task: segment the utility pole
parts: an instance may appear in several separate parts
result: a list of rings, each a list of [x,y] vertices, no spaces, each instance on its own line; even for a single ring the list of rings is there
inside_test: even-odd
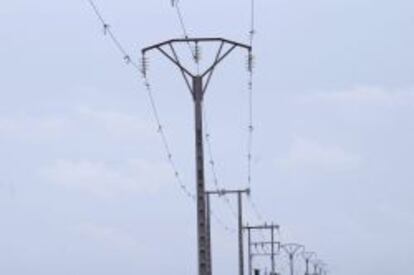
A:
[[[318,269],[319,267],[318,260],[315,259],[313,263],[313,272],[314,270],[313,275],[318,275]]]
[[[275,246],[277,247],[276,252],[274,250],[269,253],[263,252],[251,252],[251,258],[259,256],[269,257],[274,259],[276,255],[278,255],[280,252],[281,243],[278,241],[269,242],[263,241],[265,242],[250,242],[251,246],[251,247],[255,247],[257,250],[257,247],[262,247],[262,249],[269,246],[269,245],[274,247]],[[279,274],[275,272],[275,261],[271,261],[273,262],[273,271],[271,271],[270,275],[275,275]]]
[[[249,268],[249,274],[247,275],[252,275],[252,264],[253,256],[257,255],[262,256],[270,256],[271,262],[271,270],[272,274],[275,274],[275,258],[276,254],[275,249],[275,244],[279,246],[280,246],[280,243],[274,241],[274,236],[275,230],[279,230],[281,226],[273,224],[269,225],[265,224],[263,225],[256,226],[252,226],[246,225],[243,229],[247,230],[248,234],[248,252],[249,260],[248,264]],[[252,242],[251,237],[252,231],[259,231],[261,230],[269,230],[270,232],[270,242],[262,242],[259,244],[270,244],[271,248],[271,252],[269,253],[255,253],[257,254],[252,253],[252,251],[251,247],[260,243],[256,242]]]
[[[294,258],[298,252],[302,249],[304,249],[304,246],[299,244],[294,243],[290,243],[288,244],[284,244],[282,247],[288,255],[289,256],[290,268],[290,274],[293,275],[294,275]]]
[[[244,256],[243,233],[243,211],[242,194],[250,195],[250,189],[245,189],[243,190],[226,190],[206,191],[208,206],[207,210],[209,214],[207,218],[208,222],[208,230],[210,233],[210,208],[209,203],[211,195],[226,196],[224,195],[237,195],[238,209],[238,242],[239,264],[239,275],[244,275]],[[209,235],[208,245],[211,247],[211,235]],[[210,258],[210,265],[212,264]],[[210,268],[211,271],[211,265]]]
[[[207,192],[206,194],[206,208],[207,210],[206,215],[207,237],[208,238],[207,242],[207,246],[209,254],[207,256],[207,262],[208,264],[207,269],[207,273],[208,275],[212,275],[212,257],[211,238],[211,211],[210,200],[210,196]]]
[[[326,275],[327,273],[327,267],[325,263],[321,261],[320,260],[318,264],[319,268],[319,275]]]
[[[317,269],[316,274],[318,275],[322,275],[322,271],[321,273],[322,269],[323,268],[319,265],[318,264],[316,271]]]
[[[211,79],[214,71],[218,64],[222,62],[234,49],[241,48],[248,51],[250,61],[252,47],[246,45],[222,38],[185,38],[183,39],[174,39],[159,43],[143,49],[142,52],[144,61],[146,53],[153,50],[157,50],[165,56],[170,61],[178,67],[192,96],[194,104],[195,130],[195,150],[196,154],[195,158],[196,166],[196,189],[197,211],[197,235],[198,257],[198,271],[199,275],[208,275],[210,249],[208,245],[208,233],[205,188],[204,165],[203,138],[203,116],[202,105],[204,96]],[[200,44],[209,44],[214,43],[220,45],[215,58],[210,66],[202,73],[197,72],[193,73],[182,64],[177,53],[175,46],[179,44],[187,44],[194,47],[196,53]],[[199,57],[197,53],[192,56],[198,64]],[[144,68],[144,75],[146,73]]]
[[[314,271],[314,275],[322,275],[327,274],[327,265],[322,261],[318,259],[313,259],[312,262]]]
[[[305,271],[305,275],[311,275],[310,272],[310,262],[313,257],[316,257],[316,253],[315,252],[311,252],[306,251],[302,252],[302,256],[305,261],[305,267],[306,267]]]

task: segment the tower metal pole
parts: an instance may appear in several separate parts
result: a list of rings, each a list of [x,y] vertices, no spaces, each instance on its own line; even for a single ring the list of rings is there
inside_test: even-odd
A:
[[[273,224],[270,229],[271,231],[271,271],[272,275],[276,274],[275,273],[275,256],[274,243],[275,245],[274,238],[274,228]]]
[[[317,275],[318,264],[316,263],[313,264],[314,274],[312,275]]]
[[[305,275],[311,275],[310,272],[310,267],[311,259],[314,257],[316,257],[316,253],[314,252],[308,251],[304,251],[301,253],[303,258],[305,261]]]
[[[203,123],[202,112],[203,90],[203,79],[199,76],[195,76],[192,78],[193,82],[193,93],[195,117],[195,140],[196,162],[196,175],[197,211],[197,225],[198,245],[199,249],[198,253],[199,271],[200,275],[208,275],[207,271],[208,265],[208,255],[209,253],[207,245],[208,238],[207,235],[206,216],[205,188],[204,165],[203,136]]]
[[[290,274],[293,275],[294,275],[294,256],[293,254],[289,254],[289,258],[290,270]]]
[[[282,246],[283,249],[285,250],[289,257],[290,270],[290,274],[293,275],[294,275],[294,258],[297,253],[302,249],[304,249],[304,246],[299,244],[294,243],[290,243]]]
[[[324,262],[320,261],[319,260],[318,267],[319,267],[318,270],[319,268],[318,273],[320,275],[324,275],[326,272],[326,264]]]
[[[207,271],[209,275],[212,275],[212,258],[211,239],[211,219],[210,194],[208,193],[206,193],[206,205],[207,215],[206,220],[207,232],[207,236],[208,240],[207,241],[207,245],[209,253],[207,256],[208,258],[208,264]]]
[[[247,228],[248,236],[248,266],[249,274],[247,275],[253,275],[252,264],[252,260],[251,243],[251,229],[249,228]]]
[[[305,259],[306,268],[305,273],[305,275],[309,275],[309,262],[310,260],[309,259]]]
[[[243,237],[243,225],[242,206],[243,208],[242,201],[242,192],[239,192],[237,193],[238,197],[238,227],[239,247],[239,273],[240,275],[244,275],[244,256]]]

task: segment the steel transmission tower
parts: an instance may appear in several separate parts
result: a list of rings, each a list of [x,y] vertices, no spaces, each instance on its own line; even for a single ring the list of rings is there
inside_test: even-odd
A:
[[[316,257],[316,253],[314,252],[304,251],[303,253],[302,251],[302,256],[305,261],[305,267],[306,267],[305,271],[305,275],[311,275],[310,270],[310,263],[312,259],[312,258]]]
[[[313,275],[320,275],[319,272],[319,262],[316,258],[313,262]]]
[[[316,274],[321,275],[326,275],[327,273],[327,265],[322,261],[318,260],[317,264],[316,265],[317,270]]]
[[[297,253],[299,253],[301,249],[304,249],[304,246],[299,244],[294,243],[290,243],[288,244],[284,244],[282,247],[288,255],[289,256],[290,270],[290,274],[293,275],[294,275],[294,259]]]
[[[145,64],[145,57],[146,53],[153,50],[157,50],[178,67],[192,96],[194,104],[195,128],[195,150],[196,154],[195,158],[196,166],[196,192],[197,214],[197,229],[198,251],[198,269],[199,275],[209,275],[209,261],[211,253],[209,243],[209,234],[207,224],[204,166],[203,137],[203,116],[202,105],[204,96],[213,74],[218,64],[222,62],[231,52],[237,48],[248,50],[249,62],[251,59],[251,47],[240,43],[221,38],[185,38],[183,39],[173,39],[145,48],[142,50],[144,66]],[[198,47],[203,44],[219,43],[219,48],[217,51],[216,56],[211,65],[202,73],[193,73],[182,64],[177,53],[175,45],[182,44],[194,45],[195,52],[192,56],[198,64]],[[143,72],[146,73],[146,69],[143,65]]]

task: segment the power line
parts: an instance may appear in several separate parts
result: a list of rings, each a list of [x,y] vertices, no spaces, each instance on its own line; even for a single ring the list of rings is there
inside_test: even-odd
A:
[[[214,185],[217,190],[225,189],[225,186],[221,184],[220,183],[218,178],[217,167],[213,152],[213,148],[211,139],[212,137],[211,132],[209,126],[207,115],[207,109],[205,104],[204,106],[204,127],[206,132],[205,137],[207,147],[208,157],[208,161],[213,179],[213,181]],[[227,195],[228,194],[224,194],[218,197],[220,197],[224,201],[235,218],[237,218],[238,215],[233,207],[232,208],[231,202]]]
[[[188,29],[185,23],[184,17],[180,7],[179,0],[171,0],[171,4],[174,9],[175,9],[177,17],[183,36],[185,39],[189,38],[189,34]],[[198,53],[198,46],[196,45],[194,49],[192,47],[190,43],[187,43],[189,49],[193,58],[193,59],[197,64],[198,67],[199,56]]]
[[[251,18],[250,23],[250,29],[249,33],[250,45],[253,46],[253,43],[255,35],[255,0],[250,0],[250,14]]]
[[[237,230],[233,227],[231,227],[227,225],[223,221],[219,216],[217,216],[216,212],[212,210],[210,210],[210,213],[213,217],[217,224],[221,226],[225,231],[231,234],[236,234],[237,232]]]
[[[184,36],[184,38],[189,38],[188,32],[187,28],[185,24],[184,17],[181,11],[179,4],[179,0],[171,0],[171,5],[172,3],[173,8],[175,8],[179,22],[180,26]]]
[[[206,113],[206,107],[204,110],[205,115],[204,116],[204,127],[206,131],[205,137],[206,141],[209,160],[208,161],[212,175],[214,184],[218,191],[223,188],[225,188],[220,186],[216,167],[216,162],[214,158],[211,139],[211,134],[209,129],[207,116]],[[179,4],[179,0],[171,0],[171,5],[175,8],[178,20],[179,21],[184,38],[189,38],[189,33],[184,20],[184,17]],[[194,60],[197,64],[197,69],[199,72],[200,49],[197,43],[194,48],[188,43],[187,43]],[[237,218],[237,213],[233,208],[231,204],[230,200],[227,195],[223,195],[222,198],[225,202],[229,208],[233,215],[233,216]]]
[[[147,93],[151,108],[153,116],[157,126],[157,132],[160,137],[169,163],[180,188],[185,195],[190,199],[195,200],[195,196],[185,184],[182,180],[175,161],[163,126],[162,125],[160,116],[158,108],[156,103],[151,85],[146,73],[146,61],[144,60],[141,68],[131,57],[125,48],[116,35],[112,30],[110,26],[104,18],[102,14],[93,0],[87,0],[103,27],[104,33],[106,35],[108,34],[110,39],[122,55],[124,60],[127,65],[132,65],[141,75],[143,83]]]
[[[249,43],[252,49],[249,53],[247,63],[248,71],[247,96],[248,119],[247,132],[247,179],[248,187],[252,190],[253,173],[252,169],[253,159],[253,154],[254,128],[254,106],[253,102],[254,86],[254,62],[253,47],[255,35],[255,0],[250,0],[250,16]],[[264,222],[263,216],[259,210],[257,205],[254,201],[251,194],[249,198],[250,205],[256,217],[259,222]]]
[[[252,172],[253,150],[253,135],[254,131],[253,118],[253,69],[254,57],[251,50],[248,55],[248,59],[247,63],[249,76],[248,79],[248,122],[247,161],[247,172],[248,188],[252,188]],[[213,177],[213,180],[216,188],[220,189],[216,168],[216,163],[212,152],[211,135],[209,132],[208,127],[206,127],[207,132],[206,137],[206,141],[210,160],[209,161]],[[188,29],[185,23],[183,14],[180,7],[179,0],[171,0],[171,5],[175,8],[178,20],[184,37],[187,38],[189,37]],[[249,35],[249,43],[252,48],[255,35],[255,0],[251,0],[250,15],[251,15]],[[257,206],[250,194],[249,201],[253,211],[259,222],[263,222],[264,219]],[[194,59],[198,66],[199,54],[199,49],[197,44],[194,50],[189,43],[187,43]],[[235,210],[231,206],[230,200],[225,195],[223,199],[229,207],[234,216],[237,217]]]
[[[173,172],[180,189],[184,195],[193,201],[197,201],[194,194],[183,181],[179,172],[166,134],[163,126],[158,107],[157,106],[153,90],[146,72],[147,72],[147,62],[144,58],[140,67],[132,58],[111,28],[103,16],[95,2],[92,0],[87,0],[103,27],[104,35],[108,35],[110,39],[122,55],[124,62],[128,65],[130,65],[141,74],[142,80],[150,103],[151,109],[157,128],[157,132],[160,137],[165,152],[167,157],[167,160]],[[211,212],[212,215],[217,224],[221,226],[226,231],[230,233],[236,232],[236,230],[228,226],[219,218],[215,212]]]
[[[131,59],[131,57],[125,49],[125,48],[120,42],[112,30],[110,25],[105,20],[97,6],[93,0],[87,0],[90,5],[92,8],[95,14],[101,23],[103,27],[103,31],[104,35],[108,35],[118,50],[123,56],[124,62],[128,64],[130,64],[134,67],[139,70],[139,66],[138,65],[135,61]]]
[[[254,135],[255,128],[254,125],[254,104],[253,100],[254,90],[254,65],[255,60],[253,52],[254,47],[254,41],[256,32],[255,27],[255,0],[250,0],[250,27],[248,32],[249,38],[249,44],[252,50],[248,53],[247,62],[248,73],[247,90],[247,102],[248,114],[247,137],[247,181],[249,189],[252,189],[253,175],[253,161],[254,157],[253,153]],[[264,218],[257,205],[253,197],[252,191],[248,197],[249,203],[258,222],[261,223],[265,222]],[[260,232],[262,239],[266,239],[266,236],[264,236],[263,232]],[[276,230],[279,232],[279,229]]]
[[[247,166],[248,188],[251,188],[252,182],[253,140],[254,127],[253,124],[253,69],[254,57],[252,52],[250,51],[248,55],[248,70],[249,74],[248,81],[248,131],[247,154]],[[208,127],[205,128],[207,129],[206,140],[210,160],[209,162],[213,176],[213,180],[216,188],[220,189],[218,182],[216,167],[216,162],[212,153],[211,135],[209,132]],[[189,37],[188,29],[185,24],[184,17],[179,4],[179,0],[171,0],[171,5],[175,8],[182,32],[185,38]],[[249,33],[249,43],[251,47],[253,44],[255,33],[255,0],[251,0],[251,23]],[[250,196],[249,201],[254,212],[257,218],[260,222],[264,222],[263,216],[258,209],[258,208]],[[188,44],[192,55],[198,66],[199,54],[199,49],[197,44],[194,50],[188,42]],[[234,216],[237,217],[235,210],[231,206],[230,200],[226,196],[222,196],[224,200],[229,207]]]

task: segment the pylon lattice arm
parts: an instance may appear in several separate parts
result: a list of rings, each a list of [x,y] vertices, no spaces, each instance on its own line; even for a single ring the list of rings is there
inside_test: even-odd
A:
[[[244,48],[250,51],[251,50],[251,46],[250,46],[230,40],[217,37],[213,38],[194,38],[174,39],[168,40],[142,49],[143,54],[144,53],[148,51],[152,50],[158,47],[161,47],[170,43],[186,43],[191,42],[189,43],[208,42],[222,42],[228,44],[234,45],[238,47]]]
[[[284,244],[282,247],[288,255],[293,255],[293,256],[297,254],[301,249],[304,249],[304,246],[299,244],[293,243],[287,243],[289,244]]]
[[[214,70],[216,66],[228,56],[228,55],[238,46],[234,45],[223,54],[218,58],[216,58],[215,62],[207,69],[205,71],[202,75],[202,77],[206,76],[209,73]]]
[[[172,62],[182,71],[183,71],[190,76],[194,77],[192,76],[195,76],[190,72],[183,66],[182,66],[180,62],[171,56],[161,47],[157,47],[157,51],[158,50]],[[171,43],[170,46],[172,47]]]
[[[203,93],[205,93],[208,87],[211,80],[212,76],[214,72],[214,70],[211,70],[208,74],[206,82],[204,87],[203,88]],[[216,64],[222,52],[224,46],[224,42],[221,42],[220,45],[219,50],[218,50],[215,58],[215,62]]]

